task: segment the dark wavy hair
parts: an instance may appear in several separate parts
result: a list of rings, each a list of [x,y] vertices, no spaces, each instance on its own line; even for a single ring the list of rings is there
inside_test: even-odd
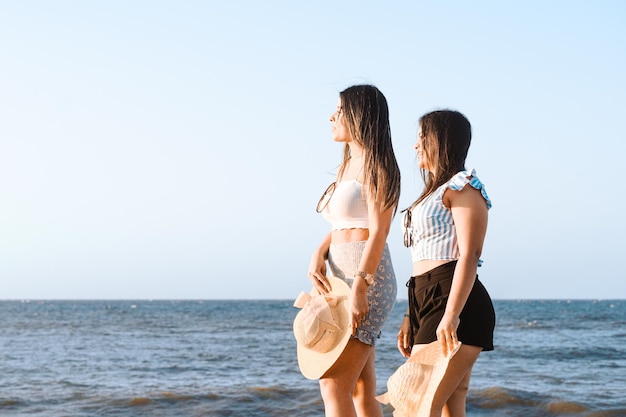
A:
[[[430,112],[422,116],[419,121],[422,141],[422,152],[433,169],[429,171],[420,169],[425,186],[422,193],[411,207],[416,205],[431,194],[438,188],[459,172],[465,170],[465,163],[471,142],[471,125],[468,119],[461,113],[454,110],[444,109]]]
[[[400,171],[397,163],[392,145],[388,106],[386,98],[378,88],[372,85],[354,85],[340,92],[342,116],[352,140],[364,150],[364,184],[370,195],[385,209],[394,208],[395,214],[400,195]],[[350,156],[350,149],[347,143],[344,149],[343,161],[339,169],[339,178],[343,174]]]

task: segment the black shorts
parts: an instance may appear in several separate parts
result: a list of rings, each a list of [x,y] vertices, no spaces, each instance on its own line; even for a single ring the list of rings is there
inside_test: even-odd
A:
[[[456,261],[453,261],[435,268],[424,274],[413,277],[407,282],[411,328],[410,338],[412,342],[411,345],[431,343],[437,339],[436,330],[443,316],[450,292]],[[465,305],[460,315],[460,322],[457,332],[458,339],[464,344],[482,347],[483,351],[493,350],[493,336],[495,325],[495,312],[491,298],[485,288],[476,275],[476,280]]]

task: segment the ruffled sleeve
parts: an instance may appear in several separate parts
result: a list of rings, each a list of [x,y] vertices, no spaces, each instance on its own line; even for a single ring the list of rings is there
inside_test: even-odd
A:
[[[474,188],[480,191],[482,195],[486,202],[488,209],[492,208],[492,204],[483,184],[476,175],[474,168],[469,171],[465,170],[458,173],[448,182],[447,187],[452,190],[459,191],[463,189],[468,183]]]

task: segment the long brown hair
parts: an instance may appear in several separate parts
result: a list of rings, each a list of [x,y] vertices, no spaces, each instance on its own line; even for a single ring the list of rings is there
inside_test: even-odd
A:
[[[420,118],[419,123],[421,129],[422,151],[431,167],[431,171],[420,169],[425,186],[422,193],[411,206],[412,208],[431,194],[438,188],[459,172],[465,170],[465,162],[471,142],[471,125],[468,119],[459,111],[445,109],[431,112],[424,115]]]
[[[394,208],[394,214],[397,209],[400,193],[400,172],[392,146],[388,107],[386,98],[378,88],[372,85],[354,85],[340,92],[342,116],[352,140],[364,150],[364,185],[373,199],[385,209]],[[343,173],[351,156],[349,147],[347,143],[344,149],[343,161],[339,169],[339,178]]]

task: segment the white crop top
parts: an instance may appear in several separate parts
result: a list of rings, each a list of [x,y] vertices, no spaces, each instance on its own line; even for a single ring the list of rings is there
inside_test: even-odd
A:
[[[452,217],[451,210],[444,205],[442,200],[444,193],[447,189],[458,191],[462,190],[467,184],[480,191],[489,210],[492,205],[483,184],[477,177],[474,169],[467,171],[462,171],[453,176],[450,180],[438,188],[430,195],[414,207],[411,211],[411,224],[407,227],[403,227],[403,231],[411,234],[413,243],[410,248],[411,256],[413,262],[424,260],[454,260],[459,258],[459,251],[457,240],[456,228]],[[407,223],[405,211],[402,226]],[[478,266],[482,266],[482,260],[478,260]]]
[[[320,212],[323,216],[331,225],[331,230],[336,230],[358,228],[368,228],[369,224],[367,200],[364,193],[362,184],[355,179],[338,182],[336,182],[334,190],[330,196],[325,208]]]

